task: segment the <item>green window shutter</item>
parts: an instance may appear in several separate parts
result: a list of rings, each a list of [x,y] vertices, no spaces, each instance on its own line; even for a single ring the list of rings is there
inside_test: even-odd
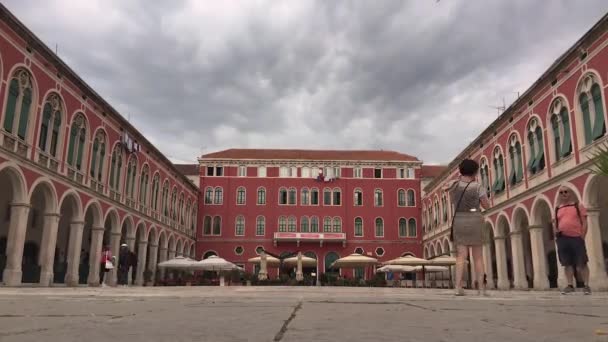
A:
[[[142,175],[140,178],[140,184],[139,201],[141,203],[143,203],[144,193],[144,185],[145,175]]]
[[[51,141],[50,151],[51,155],[56,156],[56,151],[59,137],[61,122],[61,114],[58,110],[55,114],[55,116],[54,123],[52,132]]]
[[[500,178],[498,167],[498,163],[496,159],[494,161],[494,168],[495,174],[494,181],[492,187],[492,191],[496,192],[500,191],[498,190]]]
[[[131,179],[130,186],[131,186],[130,190],[130,194],[132,198],[133,198],[135,194],[134,191],[134,187],[136,179],[136,168],[135,164],[133,164],[131,174]]]
[[[516,161],[515,156],[514,147],[510,147],[509,156],[510,154],[510,166],[511,164],[509,175],[509,182],[512,186],[513,185],[517,183],[516,170]]]
[[[119,154],[117,162],[116,174],[115,183],[115,189],[120,192],[120,187],[121,181],[120,183],[121,177],[122,159],[122,158]]]
[[[561,151],[561,157],[565,157],[571,154],[572,150],[571,136],[570,127],[570,123],[568,110],[566,108],[562,108],[560,115],[563,127],[564,133],[564,137],[562,142]]]
[[[129,193],[131,178],[131,167],[127,166],[127,174],[126,179],[125,192],[127,196],[130,196],[130,191]]]
[[[528,140],[530,148],[530,152],[529,159],[527,167],[530,172],[535,173],[535,169],[537,164],[536,156],[537,157],[535,149],[534,138],[534,136],[531,132],[528,136]]]
[[[31,89],[27,87],[24,91],[20,116],[18,130],[18,135],[21,139],[25,140],[26,139],[28,123],[32,98]]]
[[[44,151],[46,151],[46,144],[49,126],[52,113],[51,106],[47,103],[44,108],[42,118],[40,130],[39,141],[39,148]]]
[[[110,173],[109,186],[114,189],[115,185],[114,178],[115,174],[116,162],[116,157],[114,153],[113,152],[111,159]]]
[[[85,131],[83,127],[80,131],[78,148],[77,155],[76,166],[78,170],[82,170],[82,163],[83,153],[85,142]]]
[[[96,163],[97,153],[99,149],[99,143],[97,139],[95,139],[92,150],[91,163],[90,170],[90,174],[93,179],[95,179],[95,173],[96,167],[95,169]]]
[[[516,150],[517,167],[516,176],[516,182],[518,182],[518,183],[523,180],[523,169],[522,152],[521,145],[518,141],[515,148]]]
[[[415,237],[417,236],[417,232],[416,221],[414,218],[410,218],[408,222],[408,226],[409,230],[408,235],[410,237]]]
[[[75,150],[74,146],[75,146],[78,133],[78,129],[74,123],[70,131],[70,139],[68,149],[68,156],[67,161],[69,165],[73,166],[74,164],[74,154]]]
[[[604,117],[604,109],[600,87],[597,83],[592,86],[591,91],[592,96],[595,109],[595,118],[593,126],[593,141],[605,135],[606,129]]]
[[[499,187],[500,191],[503,191],[505,188],[505,181],[504,176],[505,178],[504,165],[504,159],[502,155],[499,158],[499,173],[500,171],[499,180]]]
[[[554,137],[554,146],[555,160],[556,162],[560,160],[561,158],[561,146],[560,127],[558,117],[557,115],[553,115],[551,119],[551,124]]]
[[[538,145],[537,157],[538,163],[538,168],[537,168],[539,171],[544,169],[545,167],[544,143],[543,139],[542,130],[539,126],[538,126],[536,130],[536,134]]]
[[[579,97],[579,101],[581,106],[581,110],[583,115],[583,121],[585,141],[586,145],[590,144],[592,140],[592,131],[590,114],[589,105],[589,101],[588,97],[586,93],[582,93]]]
[[[4,129],[8,132],[13,132],[13,126],[16,107],[17,100],[19,96],[19,83],[17,79],[12,79],[10,85],[5,114],[4,125]]]
[[[102,179],[103,165],[105,157],[105,144],[103,143],[102,142],[100,146],[99,161],[98,171],[97,178],[98,176],[98,181],[101,181]]]

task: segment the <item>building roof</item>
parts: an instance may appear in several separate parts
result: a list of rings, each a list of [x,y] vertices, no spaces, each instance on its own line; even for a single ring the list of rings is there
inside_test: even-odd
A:
[[[192,190],[198,191],[198,188],[184,176],[178,173],[172,162],[151,143],[113,107],[102,97],[94,90],[60,58],[30,30],[11,12],[0,2],[0,20],[4,21],[10,28],[14,31],[38,54],[48,61],[57,71],[60,74],[71,82],[82,92],[84,98],[90,98],[101,107],[100,111],[104,115],[108,113],[120,126],[125,128],[143,146],[148,147],[151,152],[158,156],[168,169],[177,173]]]
[[[230,149],[203,155],[200,159],[223,159],[246,160],[306,160],[349,161],[397,161],[416,162],[420,161],[416,157],[394,151],[376,150],[309,150],[287,149]]]
[[[175,168],[183,175],[188,176],[195,175],[199,175],[199,165],[197,164],[174,164]]]
[[[447,165],[423,165],[421,171],[421,178],[435,178],[442,174],[447,168]]]

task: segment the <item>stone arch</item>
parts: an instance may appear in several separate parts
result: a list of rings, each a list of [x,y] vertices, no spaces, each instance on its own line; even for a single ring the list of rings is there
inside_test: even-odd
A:
[[[410,256],[415,257],[415,254],[411,252],[407,251],[403,253],[402,252],[401,257]]]
[[[181,238],[178,238],[176,244],[176,255],[181,256],[183,256],[183,242]]]
[[[3,192],[7,189],[11,190],[12,203],[26,203],[31,194],[28,194],[26,187],[26,179],[20,167],[11,161],[7,161],[0,164],[0,177],[7,176],[7,185],[2,186]]]
[[[75,191],[70,189],[70,190],[65,191],[61,198],[59,202],[60,207],[70,197],[74,199],[74,203],[76,206],[77,210],[75,214],[78,219],[83,219],[84,213],[80,195]]]
[[[546,272],[549,282],[549,287],[557,287],[558,271],[558,264],[552,224],[554,209],[548,197],[543,194],[539,194],[533,204],[530,219],[530,225],[542,228],[542,240],[543,238],[542,248],[544,251],[545,260],[548,267]]]
[[[523,257],[523,272],[526,278],[526,286],[529,288],[533,287],[534,277],[531,238],[529,228],[529,214],[525,206],[518,204],[513,211],[512,221],[513,227],[513,231],[521,234],[521,245],[521,257]]]
[[[508,235],[512,230],[512,226],[509,218],[507,214],[503,211],[501,211],[498,215],[496,221],[496,236],[499,236],[508,237]],[[504,230],[501,229],[506,229]]]
[[[164,249],[168,248],[168,240],[165,232],[163,229],[159,229],[158,236],[158,243],[159,249],[165,248]]]
[[[84,219],[80,195],[71,189],[65,192],[60,201],[59,212],[59,221],[55,241],[55,245],[50,247],[54,249],[53,278],[48,280],[50,284],[55,283],[65,283],[72,286],[78,284],[78,269],[72,268],[79,264],[82,244],[82,230],[77,227],[83,223]],[[41,284],[46,285],[46,280],[44,277],[44,269],[40,279]]]
[[[588,229],[599,230],[600,234],[599,238],[589,242],[594,245],[593,250],[602,250],[605,270],[605,260],[608,259],[608,177],[592,174],[588,178],[585,184],[583,197],[585,206],[590,214],[595,210],[599,216],[591,215],[588,216]],[[602,267],[602,262],[596,257],[596,262],[599,263],[599,267]],[[586,247],[591,250],[590,246]],[[597,226],[599,222],[599,228]],[[592,258],[591,254],[589,257]]]
[[[446,236],[443,241],[443,250],[444,254],[449,255],[447,256],[451,255],[452,250],[451,245],[451,244],[448,238]]]
[[[102,227],[103,225],[104,220],[102,212],[101,206],[98,200],[94,199],[92,199],[85,205],[84,210],[85,215],[86,217],[86,213],[90,211],[93,219],[92,224],[97,227]]]
[[[173,255],[174,258],[176,251],[176,239],[174,235],[172,234],[171,234],[168,239],[168,252]]]
[[[546,206],[551,214],[553,211],[553,206],[550,204],[553,203],[546,195],[542,194],[538,194],[535,199],[532,205],[531,214],[529,217],[532,225],[542,225],[542,220],[540,216],[542,210],[544,210],[543,206]]]
[[[211,256],[216,255],[214,256],[219,256],[219,254],[214,250],[206,250],[202,255],[201,259],[205,259]]]
[[[130,214],[126,214],[123,218],[120,231],[123,236],[126,241],[127,238],[131,238],[135,237],[135,232],[136,234],[135,228],[134,221],[131,215]]]
[[[100,264],[101,253],[103,246],[103,231],[100,236],[93,236],[94,229],[104,229],[104,224],[102,210],[99,203],[96,199],[92,199],[85,205],[84,212],[84,223],[82,237],[80,242],[81,246],[81,254],[79,262],[79,271],[78,284],[87,284],[94,286],[99,285],[99,274],[100,270],[98,265]]]
[[[47,209],[49,213],[58,213],[58,198],[56,190],[51,180],[45,177],[40,177],[34,181],[30,187],[28,197],[30,200],[30,204],[35,191],[39,189],[43,192],[45,203],[49,205],[46,209]]]

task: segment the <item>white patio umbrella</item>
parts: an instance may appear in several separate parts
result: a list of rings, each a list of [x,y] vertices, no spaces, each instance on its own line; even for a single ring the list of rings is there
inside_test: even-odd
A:
[[[301,262],[303,267],[315,267],[317,264],[317,260],[313,258],[303,255],[301,255]],[[297,266],[298,258],[299,256],[300,258],[300,254],[299,252],[298,256],[287,258],[283,260],[284,265],[289,266]]]
[[[280,264],[280,260],[279,259],[269,255],[266,255],[266,259],[267,265],[273,266],[277,266]],[[256,257],[248,259],[249,264],[250,263],[257,264],[261,264],[261,256],[257,256],[259,257]]]
[[[443,266],[438,266],[428,265],[430,266],[419,266],[415,267],[415,271],[422,271],[424,267],[424,271],[430,273],[444,272],[449,271],[449,267]]]
[[[456,258],[450,256],[444,255],[445,256],[440,256],[429,260],[429,265],[442,266],[452,266],[456,264]]]
[[[348,256],[341,258],[337,260],[331,264],[330,268],[340,268],[344,267],[349,268],[363,267],[376,264],[379,262],[376,258],[365,256],[361,254],[354,253]]]
[[[385,264],[392,265],[414,266],[428,265],[429,261],[425,259],[423,259],[408,255],[408,256],[401,257],[387,261]]]
[[[242,270],[241,268],[234,264],[220,257],[214,255],[207,258],[197,262],[193,264],[192,269],[196,270],[211,271],[218,271],[220,278],[220,286],[224,286],[225,282],[224,275],[221,271]]]
[[[196,261],[192,259],[181,256],[179,256],[172,259],[162,262],[157,265],[160,268],[174,269],[187,270],[191,270]]]
[[[392,265],[387,265],[377,269],[376,272],[384,272],[382,273],[391,272],[400,272],[402,273],[417,272],[417,267],[412,266]]]

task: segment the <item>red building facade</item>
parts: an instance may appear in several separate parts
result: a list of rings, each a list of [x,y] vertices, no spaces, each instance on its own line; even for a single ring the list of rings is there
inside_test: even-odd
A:
[[[125,242],[138,255],[137,284],[143,284],[145,269],[155,272],[157,262],[178,254],[193,255],[197,208],[198,189],[163,155],[6,9],[0,4],[0,268],[2,283],[13,286],[23,283],[39,283],[45,287],[55,283],[99,285],[99,274],[102,245],[108,245],[116,256],[120,245]],[[111,273],[107,283],[116,281],[116,273]]]
[[[260,247],[277,255],[300,252],[318,259],[318,274],[322,274],[335,259],[357,252],[372,256],[384,261],[406,254],[421,255],[420,208],[420,174],[421,162],[415,157],[391,151],[313,151],[291,150],[241,150],[233,149],[205,155],[200,158],[200,181],[201,197],[199,201],[200,223],[197,235],[197,257],[202,258],[214,254],[244,266],[249,271],[253,271],[253,266],[247,263],[248,259],[259,255]]]

